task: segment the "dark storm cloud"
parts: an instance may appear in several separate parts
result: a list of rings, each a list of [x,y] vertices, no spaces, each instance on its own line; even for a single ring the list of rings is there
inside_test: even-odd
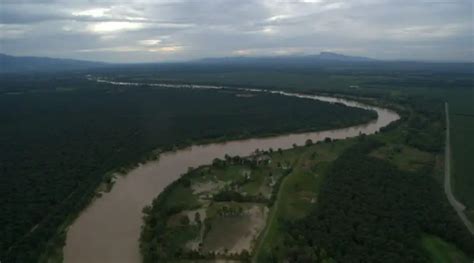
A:
[[[328,51],[390,59],[455,60],[473,60],[473,23],[472,2],[468,0],[439,1],[393,0],[353,0],[349,1],[309,0],[182,0],[89,1],[85,0],[55,1],[17,1],[3,0],[0,12],[0,52],[22,55],[37,55],[127,62],[148,61],[181,60],[213,56],[296,54],[308,54]]]

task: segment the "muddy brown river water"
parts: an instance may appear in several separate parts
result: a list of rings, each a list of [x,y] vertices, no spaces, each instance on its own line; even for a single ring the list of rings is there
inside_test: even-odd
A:
[[[333,103],[337,102],[349,106],[375,110],[378,115],[377,119],[365,124],[344,128],[325,131],[283,135],[273,137],[249,139],[193,146],[174,152],[163,153],[157,161],[151,161],[132,170],[125,176],[120,176],[110,192],[95,200],[85,209],[69,228],[67,234],[66,243],[64,251],[64,263],[137,263],[141,261],[138,244],[142,219],[142,209],[152,201],[163,189],[191,167],[196,167],[211,163],[214,158],[222,158],[227,154],[232,156],[237,155],[244,156],[249,155],[257,149],[263,150],[280,148],[285,149],[291,148],[293,144],[303,145],[308,138],[314,142],[323,140],[327,137],[334,139],[342,139],[359,135],[360,133],[371,134],[399,118],[398,114],[390,110],[343,99],[272,91],[261,91],[249,89],[241,89],[247,92],[267,92],[305,99],[313,99]],[[221,89],[221,87],[177,85],[170,88],[210,88]],[[119,85],[142,85],[137,83],[116,82],[96,79],[96,81]],[[171,86],[166,84],[146,84],[152,86]]]

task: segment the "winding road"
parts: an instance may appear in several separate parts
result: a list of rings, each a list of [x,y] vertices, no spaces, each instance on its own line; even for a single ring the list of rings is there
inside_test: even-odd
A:
[[[446,135],[445,158],[445,173],[444,188],[446,196],[448,200],[451,205],[455,210],[462,221],[472,235],[474,235],[474,228],[473,224],[469,221],[464,213],[465,206],[456,199],[452,192],[451,179],[451,168],[450,164],[451,156],[450,133],[449,107],[447,101],[445,104],[446,126]]]

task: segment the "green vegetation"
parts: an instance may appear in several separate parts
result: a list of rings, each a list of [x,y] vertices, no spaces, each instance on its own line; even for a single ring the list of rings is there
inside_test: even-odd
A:
[[[294,220],[290,216],[276,224],[274,220],[269,222],[269,228],[280,229],[280,236],[272,234],[256,253],[255,262],[278,262],[286,260],[290,262],[344,262],[353,261],[376,262],[433,262],[433,246],[445,244],[445,256],[461,260],[473,257],[474,240],[447,202],[440,185],[436,181],[444,169],[439,161],[443,156],[442,134],[441,130],[443,117],[441,103],[431,103],[418,98],[416,106],[411,100],[397,101],[408,110],[402,110],[402,121],[383,129],[384,133],[369,137],[374,138],[365,142],[359,142],[341,155],[326,171],[322,185],[313,189],[319,191],[316,205],[312,206],[307,216]],[[426,249],[425,232],[438,236],[439,243],[431,244],[431,251]],[[285,200],[278,199],[276,207]],[[297,190],[290,196],[298,196]],[[281,184],[283,192],[285,184]]]
[[[41,75],[15,78],[3,78],[0,97],[0,147],[0,202],[2,206],[0,213],[0,259],[4,262],[37,262],[41,255],[62,245],[64,241],[64,228],[96,195],[96,190],[105,181],[104,189],[112,186],[114,172],[125,172],[141,161],[157,158],[158,152],[199,142],[275,134],[279,133],[347,126],[366,121],[374,117],[374,113],[330,104],[266,94],[259,94],[250,98],[235,96],[239,93],[228,91],[170,89],[143,87],[118,87],[84,80],[84,76],[54,76]],[[253,190],[250,184],[248,190]]]
[[[443,150],[428,152],[415,147],[415,145],[423,149],[435,149],[429,140],[412,145],[405,130],[414,128],[414,122],[403,121],[385,129],[384,133],[339,141],[313,144],[270,154],[272,162],[290,164],[292,168],[291,172],[281,180],[278,193],[268,215],[265,228],[261,232],[253,250],[249,251],[255,262],[345,262],[355,260],[371,262],[465,262],[473,253],[474,241],[447,202],[435,175],[440,168],[435,161]],[[215,171],[221,178],[232,181],[232,176],[240,168],[225,161],[216,161],[213,168],[199,168],[183,178],[192,177],[201,184],[214,180],[203,171]],[[248,223],[241,218],[233,218],[231,222],[211,220],[212,239],[218,239],[214,243],[222,242],[223,235],[227,239],[241,235],[241,231],[233,231],[232,227]],[[176,253],[174,259],[211,259],[216,257],[249,261],[248,253],[237,256],[190,254],[184,256]],[[433,126],[439,125],[436,121],[423,122],[424,115],[418,114],[418,133],[429,133]],[[260,174],[261,166],[246,167],[248,172]],[[208,209],[208,215],[215,215],[217,210],[212,204]],[[154,204],[155,214],[163,210]],[[145,233],[162,232],[147,228]],[[147,213],[146,226],[153,216]],[[409,120],[414,116],[404,115],[404,120]],[[163,192],[158,199],[170,195]],[[150,242],[142,239],[143,245]],[[437,136],[435,130],[431,136]],[[153,240],[151,235],[147,240]]]
[[[471,263],[472,261],[467,258],[465,254],[451,244],[447,243],[438,237],[425,235],[422,239],[422,245],[425,250],[430,254],[431,262],[436,263],[448,263],[452,262],[463,263]]]
[[[330,93],[342,92],[360,95],[367,93],[375,95],[391,95],[402,96],[406,93],[422,93],[426,94],[433,89],[444,89],[449,88],[460,89],[472,88],[472,63],[420,63],[400,62],[382,63],[332,63],[316,65],[254,65],[250,64],[244,65],[197,65],[182,65],[156,68],[143,66],[121,70],[113,70],[100,72],[100,74],[121,81],[157,83],[183,83],[224,85],[276,89],[307,90],[313,90],[326,91]]]
[[[456,198],[466,206],[468,210],[468,215],[472,222],[474,222],[474,178],[473,174],[474,168],[473,156],[474,148],[474,88],[466,91],[456,93],[452,92],[448,93],[447,98],[450,110],[451,134],[451,138],[452,160],[453,188]]]
[[[152,262],[205,259],[212,260],[217,258],[228,259],[248,260],[256,240],[264,226],[268,212],[268,208],[272,206],[275,200],[276,190],[281,180],[291,172],[291,164],[280,161],[282,153],[273,152],[257,152],[256,154],[246,158],[227,156],[225,160],[216,159],[211,166],[204,166],[189,172],[169,186],[154,200],[152,206],[144,208],[145,218],[145,225],[141,232],[140,247],[145,262]]]
[[[293,163],[293,171],[282,181],[275,206],[271,210],[264,235],[260,237],[259,246],[255,252],[255,258],[257,262],[263,261],[265,256],[273,251],[280,251],[285,248],[284,238],[286,234],[285,222],[294,221],[305,217],[314,207],[317,202],[321,183],[323,180],[330,164],[340,153],[350,145],[354,143],[354,139],[348,139],[331,143],[320,143],[303,147],[299,147],[291,150],[283,151],[282,155],[275,157],[289,162]]]
[[[255,250],[262,251],[283,244],[285,234],[281,225],[284,221],[300,219],[307,215],[316,202],[319,186],[330,161],[334,160],[345,149],[354,143],[353,139],[328,143],[318,143],[283,151],[275,151],[259,152],[249,158],[232,157],[228,156],[225,160],[215,160],[212,166],[204,166],[189,172],[167,188],[154,202],[152,206],[145,209],[145,226],[142,230],[141,241],[141,249],[145,262],[205,259],[235,259],[247,261]],[[191,223],[195,211],[201,211],[203,223],[201,227],[202,237],[188,236],[179,243],[169,242],[171,235],[180,237],[184,236],[185,227],[179,226],[181,233],[177,231],[175,222],[184,215],[189,215]],[[249,245],[236,250],[234,244],[242,244],[245,240],[249,241],[248,228],[260,229],[252,235]],[[198,207],[178,205],[182,199],[187,199],[186,204],[199,202]],[[194,192],[194,201],[188,198],[190,192]],[[184,185],[188,186],[187,194],[183,194]],[[253,219],[248,217],[253,208]],[[262,211],[257,213],[258,219],[254,217],[257,210]],[[265,220],[268,225],[263,229]]]
[[[261,262],[272,261],[276,258],[285,258],[292,262],[324,262],[330,259],[340,262],[356,261],[379,262],[430,262],[429,258],[420,245],[423,233],[431,233],[451,242],[467,253],[473,254],[474,241],[447,202],[440,187],[432,176],[423,169],[413,173],[400,170],[388,162],[370,157],[366,155],[382,145],[379,141],[366,140],[345,151],[333,164],[323,183],[318,200],[318,204],[308,216],[300,220],[289,222],[286,228],[287,237],[285,241],[286,250],[271,254]]]
[[[416,148],[402,145],[393,145],[391,146],[387,146],[381,147],[376,150],[372,153],[372,156],[383,159],[391,161],[401,170],[405,170],[414,172],[433,162],[434,155],[427,152],[422,151]]]

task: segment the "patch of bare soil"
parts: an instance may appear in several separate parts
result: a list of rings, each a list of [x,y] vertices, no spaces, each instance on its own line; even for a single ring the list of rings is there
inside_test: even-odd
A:
[[[256,240],[264,227],[268,213],[268,208],[261,205],[255,205],[243,212],[245,213],[240,216],[226,217],[217,218],[212,221],[211,229],[203,242],[203,251],[206,252],[235,253],[240,253],[245,250],[252,251]]]

